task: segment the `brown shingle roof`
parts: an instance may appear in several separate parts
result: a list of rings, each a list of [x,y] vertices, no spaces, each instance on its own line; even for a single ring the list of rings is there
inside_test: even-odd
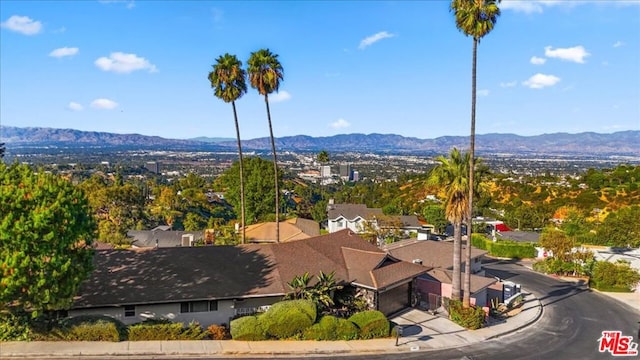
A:
[[[446,269],[452,267],[453,253],[453,243],[451,242],[424,240],[405,240],[387,245],[383,248],[397,258],[406,261],[411,262],[416,259],[422,260],[423,266]],[[488,252],[472,247],[471,256],[472,259],[483,255]]]
[[[133,251],[129,250],[106,250],[96,251],[94,259],[94,270],[87,281],[83,283],[74,304],[75,308],[148,303],[175,302],[189,300],[236,298],[273,295],[283,295],[289,291],[287,283],[297,276],[307,272],[311,275],[316,275],[321,271],[328,273],[335,271],[335,279],[339,282],[359,282],[374,289],[381,289],[399,282],[406,281],[427,271],[427,268],[395,259],[349,230],[344,230],[330,234],[281,244],[251,244],[235,246],[219,246],[160,248]]]
[[[497,282],[496,278],[490,278],[471,274],[470,280],[470,289],[471,293],[475,293]],[[448,270],[440,269],[432,269],[427,272],[427,275],[431,276],[436,280],[442,283],[451,284],[452,282],[452,271]]]

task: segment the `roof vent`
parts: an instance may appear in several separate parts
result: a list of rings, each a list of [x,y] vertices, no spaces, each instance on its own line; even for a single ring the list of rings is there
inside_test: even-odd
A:
[[[423,262],[422,259],[414,259],[413,258],[412,263],[422,265]]]

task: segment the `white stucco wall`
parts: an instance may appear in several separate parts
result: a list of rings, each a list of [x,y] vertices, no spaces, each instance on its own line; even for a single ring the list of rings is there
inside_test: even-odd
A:
[[[104,315],[112,317],[121,321],[127,325],[143,321],[150,318],[161,319],[168,319],[174,322],[181,322],[187,324],[193,321],[197,321],[205,328],[212,324],[220,324],[224,323],[229,324],[230,320],[238,313],[247,313],[255,311],[258,307],[270,305],[278,301],[282,300],[282,296],[252,298],[241,301],[235,301],[231,299],[218,301],[218,306],[217,311],[194,312],[180,313],[181,303],[148,304],[138,305],[135,306],[135,316],[129,317],[124,317],[125,307],[121,306],[81,309],[74,309],[69,311],[69,316],[73,317],[83,315]]]

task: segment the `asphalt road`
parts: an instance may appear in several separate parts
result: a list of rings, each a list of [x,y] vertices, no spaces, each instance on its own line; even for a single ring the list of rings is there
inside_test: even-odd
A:
[[[522,284],[522,290],[533,292],[543,303],[543,315],[538,322],[514,334],[461,348],[438,351],[408,353],[396,355],[383,355],[351,356],[339,357],[343,359],[449,359],[469,360],[490,359],[494,360],[535,359],[573,360],[580,359],[614,359],[610,353],[599,353],[598,348],[598,340],[601,336],[602,331],[619,330],[625,335],[633,336],[634,342],[638,342],[640,314],[637,310],[605,295],[590,290],[586,287],[562,281],[536,273],[514,263],[498,261],[484,265],[486,270],[496,276]],[[310,356],[303,359],[327,359],[327,357],[316,357]]]

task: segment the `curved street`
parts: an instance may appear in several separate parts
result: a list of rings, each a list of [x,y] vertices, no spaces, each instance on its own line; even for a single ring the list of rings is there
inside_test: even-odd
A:
[[[610,359],[614,357],[609,353],[599,353],[598,348],[598,340],[604,330],[621,330],[623,335],[633,336],[634,342],[638,342],[640,314],[637,310],[617,300],[589,289],[585,286],[555,279],[532,271],[511,261],[496,261],[484,264],[487,272],[506,280],[522,284],[523,290],[535,294],[543,303],[543,314],[537,322],[513,334],[471,345],[453,349],[397,354],[354,356],[346,356],[345,359],[456,359],[471,360],[482,359],[503,360],[524,359]]]

